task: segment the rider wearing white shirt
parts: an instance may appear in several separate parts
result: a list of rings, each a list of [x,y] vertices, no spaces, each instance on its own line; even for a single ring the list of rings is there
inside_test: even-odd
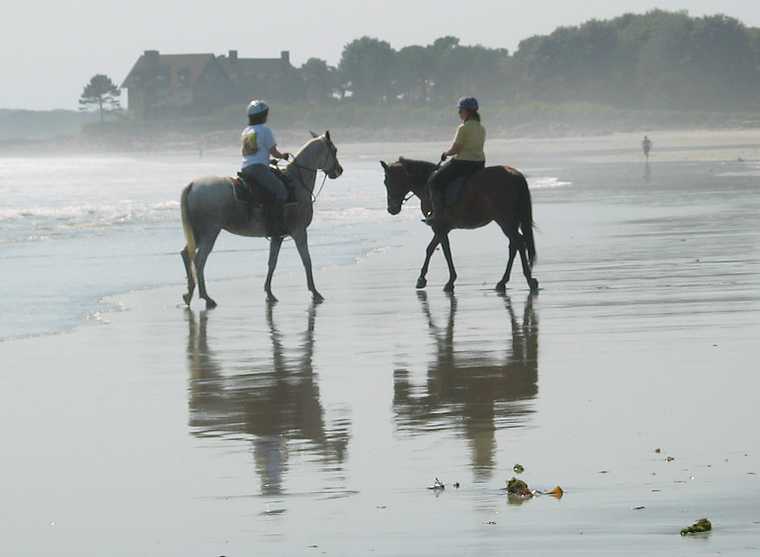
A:
[[[277,149],[275,137],[270,128],[264,125],[268,117],[269,107],[262,100],[252,100],[248,106],[248,113],[249,125],[241,132],[242,155],[241,176],[250,185],[255,184],[264,188],[273,196],[273,202],[267,212],[267,224],[270,234],[274,236],[280,236],[285,234],[284,205],[288,197],[288,190],[281,180],[273,173],[269,166],[270,157],[281,159],[288,159],[290,154],[286,152],[281,152]]]

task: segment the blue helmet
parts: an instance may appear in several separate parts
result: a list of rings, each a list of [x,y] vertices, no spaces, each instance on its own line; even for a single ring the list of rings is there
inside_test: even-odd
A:
[[[269,107],[264,101],[255,99],[248,104],[247,111],[248,116],[253,116],[261,114],[268,111]]]
[[[461,109],[472,110],[479,110],[479,105],[477,99],[473,97],[463,97],[459,99],[457,108],[461,110]]]

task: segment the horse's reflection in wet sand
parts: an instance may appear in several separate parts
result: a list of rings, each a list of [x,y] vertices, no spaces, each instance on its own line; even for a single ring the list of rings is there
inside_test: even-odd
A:
[[[435,325],[425,291],[417,293],[435,346],[435,357],[428,367],[426,384],[422,386],[413,385],[408,370],[396,370],[394,381],[394,408],[399,429],[413,433],[441,430],[460,430],[469,442],[472,450],[472,465],[477,479],[488,479],[495,466],[494,458],[496,447],[495,433],[497,429],[523,426],[532,412],[529,402],[536,397],[538,390],[538,321],[534,308],[534,294],[530,294],[526,300],[522,323],[518,322],[510,298],[504,294],[503,298],[511,327],[511,349],[502,360],[497,360],[489,353],[499,341],[495,339],[476,339],[474,350],[456,350],[454,334],[458,300],[451,295],[446,328]]]
[[[271,338],[272,352],[271,364],[255,364],[249,359],[242,361],[226,361],[209,347],[207,330],[209,317],[204,310],[198,316],[188,309],[189,415],[189,423],[193,435],[201,437],[219,437],[252,439],[255,466],[260,478],[262,495],[277,495],[283,492],[283,476],[287,472],[288,454],[294,445],[288,441],[298,441],[296,449],[316,453],[327,463],[344,461],[349,435],[348,419],[340,419],[326,427],[317,379],[313,369],[314,335],[317,306],[312,304],[308,312],[307,328],[303,335],[303,341],[298,348],[291,349],[284,347],[282,336],[275,324],[273,304],[267,304],[266,316]]]

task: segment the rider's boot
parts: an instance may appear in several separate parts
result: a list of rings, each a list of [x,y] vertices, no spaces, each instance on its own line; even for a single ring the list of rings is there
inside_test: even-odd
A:
[[[434,190],[431,197],[432,205],[432,209],[430,215],[423,221],[429,224],[441,218],[445,211],[445,190],[443,191]]]

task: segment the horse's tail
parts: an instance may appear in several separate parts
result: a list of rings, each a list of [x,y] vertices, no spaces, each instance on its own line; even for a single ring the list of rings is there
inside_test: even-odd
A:
[[[537,256],[533,230],[534,224],[532,213],[532,205],[531,196],[527,181],[524,176],[521,176],[521,189],[518,200],[518,208],[517,206],[519,224],[526,244],[530,266],[533,267]]]
[[[195,272],[194,260],[197,246],[196,245],[195,237],[190,219],[188,205],[188,197],[193,184],[191,183],[183,189],[180,202],[181,208],[181,216],[183,229],[186,241],[186,248],[193,272]]]

